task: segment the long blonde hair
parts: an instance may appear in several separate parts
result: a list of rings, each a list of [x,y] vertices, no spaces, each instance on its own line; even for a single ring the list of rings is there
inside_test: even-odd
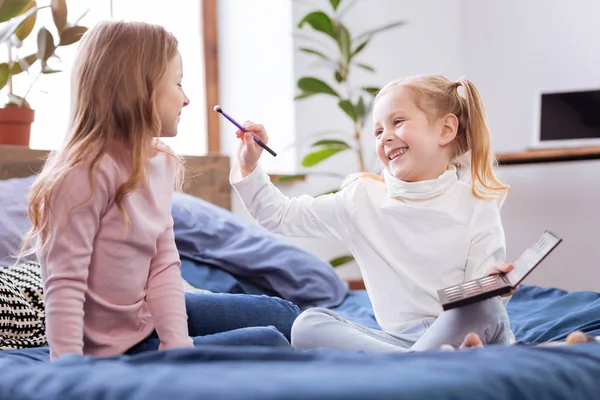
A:
[[[375,98],[375,103],[386,93],[401,86],[409,88],[413,93],[417,107],[425,113],[431,122],[448,114],[454,114],[459,121],[457,134],[455,139],[456,149],[452,163],[460,169],[469,166],[470,172],[472,192],[476,198],[494,198],[503,200],[511,189],[503,184],[495,174],[496,160],[491,150],[491,135],[486,120],[483,102],[477,89],[472,82],[464,78],[452,81],[441,75],[418,75],[403,79],[395,80],[387,84],[380,90]],[[464,97],[459,94],[459,86],[464,89]]]
[[[45,247],[49,230],[57,228],[49,226],[50,201],[57,184],[76,166],[85,166],[89,172],[91,198],[94,188],[94,171],[102,156],[116,148],[120,149],[119,155],[130,169],[129,177],[117,188],[114,200],[128,224],[128,218],[123,207],[123,200],[145,180],[147,162],[158,150],[173,158],[177,166],[177,188],[182,186],[183,162],[168,147],[155,140],[161,133],[161,124],[155,100],[155,88],[166,71],[168,62],[176,56],[178,43],[175,37],[160,26],[137,22],[120,22],[112,21],[100,23],[85,33],[80,42],[71,77],[71,100],[70,121],[66,141],[63,147],[49,156],[44,167],[30,189],[28,214],[32,222],[32,228],[25,237],[21,254],[32,254],[36,249],[26,250],[39,233],[37,248]]]

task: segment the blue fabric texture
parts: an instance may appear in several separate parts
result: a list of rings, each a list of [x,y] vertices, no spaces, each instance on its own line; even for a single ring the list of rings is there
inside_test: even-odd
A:
[[[181,273],[183,278],[194,287],[204,289],[216,293],[247,294],[276,296],[276,293],[268,288],[262,288],[256,285],[250,280],[246,278],[234,275],[220,268],[210,264],[189,259],[185,257],[181,257]]]
[[[27,215],[27,197],[28,191],[36,176],[31,176],[24,178],[16,178],[5,180],[0,180],[0,267],[5,266],[13,265],[19,252],[23,235],[30,229],[31,223]],[[23,258],[23,261],[31,261],[35,259],[34,255]]]
[[[194,346],[219,345],[237,346],[246,345],[263,346],[290,347],[291,326],[300,312],[299,308],[290,302],[276,297],[217,293],[212,294],[196,293],[186,293],[185,298],[189,335],[194,338]],[[156,332],[129,350],[127,354],[135,354],[147,351],[158,350],[160,342],[159,338]]]
[[[181,256],[190,260],[214,266],[244,280],[254,286],[292,302],[302,309],[313,307],[332,307],[340,305],[349,292],[347,284],[340,279],[333,268],[325,261],[280,237],[272,234],[256,224],[244,222],[241,218],[227,210],[195,197],[186,194],[176,193],[173,197],[172,211],[176,243]]]
[[[587,332],[596,336],[600,336],[600,293],[583,291],[568,292],[553,288],[545,288],[521,285],[520,289],[514,294],[507,307],[511,323],[511,327],[518,341],[537,343],[564,340],[569,333],[576,330]]]
[[[48,348],[0,352],[0,399],[34,399],[41,398],[80,399],[192,399],[199,398],[222,399],[337,399],[341,398],[356,399],[480,399],[502,400],[549,399],[597,399],[600,388],[600,344],[593,343],[574,346],[543,348],[526,345],[496,346],[452,352],[430,351],[417,353],[387,354],[346,353],[322,349],[298,353],[287,348],[206,345],[193,349],[141,353],[136,355],[97,359],[90,357],[67,356],[53,364],[48,363]],[[568,332],[580,328],[600,336],[600,294],[585,292],[569,292],[523,285],[509,302],[508,309],[518,341],[533,342],[564,338]],[[367,296],[363,290],[351,293],[337,311],[349,318],[366,325],[374,321]]]
[[[600,389],[600,344],[589,344],[562,348],[534,348],[526,346],[491,346],[483,349],[451,352],[434,351],[410,354],[373,354],[345,353],[323,350],[301,353],[283,349],[210,346],[194,349],[144,353],[134,356],[102,359],[68,356],[53,364],[34,362],[24,356],[11,356],[0,353],[0,368],[2,375],[0,399],[115,399],[181,399],[390,399],[423,400],[479,399],[498,400],[562,399],[596,400]]]

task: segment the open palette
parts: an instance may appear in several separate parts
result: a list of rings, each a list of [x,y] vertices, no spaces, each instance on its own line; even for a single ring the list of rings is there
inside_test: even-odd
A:
[[[514,268],[510,273],[492,275],[473,280],[457,285],[438,290],[438,295],[444,310],[448,310],[467,305],[493,297],[508,294],[522,282],[546,257],[563,240],[549,231],[545,231],[513,264]]]

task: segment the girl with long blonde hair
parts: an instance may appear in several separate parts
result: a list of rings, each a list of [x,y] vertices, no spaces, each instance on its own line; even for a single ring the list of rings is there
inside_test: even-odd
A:
[[[308,309],[297,318],[292,327],[292,346],[297,349],[324,347],[346,350],[376,352],[413,351],[452,346],[509,343],[514,340],[504,302],[497,298],[444,312],[437,295],[437,290],[490,274],[510,271],[515,267],[505,264],[505,239],[499,208],[510,189],[495,176],[490,133],[486,122],[482,100],[474,84],[465,78],[453,81],[439,75],[421,75],[390,82],[376,96],[373,112],[373,134],[377,155],[383,167],[383,176],[363,174],[349,176],[339,192],[315,198],[305,196],[289,199],[276,189],[258,163],[262,149],[253,142],[252,134],[265,142],[269,139],[263,126],[249,121],[245,126],[246,133],[237,131],[240,142],[238,161],[230,176],[232,184],[250,213],[261,225],[273,232],[291,236],[339,239],[352,252],[359,266],[381,330],[370,329],[348,321],[333,311],[320,308]],[[466,171],[470,177],[469,182],[459,178],[458,172]]]
[[[64,146],[50,156],[30,191],[28,212],[33,224],[23,248],[35,240],[32,252],[36,252],[41,265],[44,284],[46,331],[51,360],[66,354],[87,354],[95,356],[108,356],[154,349],[168,349],[212,343],[290,346],[285,336],[270,325],[275,325],[289,336],[290,325],[298,313],[297,307],[282,301],[253,299],[252,305],[243,297],[223,297],[194,293],[184,295],[179,256],[174,239],[171,202],[174,189],[181,187],[183,168],[182,160],[157,138],[176,136],[180,112],[190,102],[182,87],[182,60],[176,38],[160,26],[133,22],[103,22],[86,32],[80,43],[71,79],[71,110],[69,130]],[[263,316],[250,321],[246,314]],[[249,308],[260,308],[260,312],[248,312]],[[229,315],[233,310],[240,314]]]

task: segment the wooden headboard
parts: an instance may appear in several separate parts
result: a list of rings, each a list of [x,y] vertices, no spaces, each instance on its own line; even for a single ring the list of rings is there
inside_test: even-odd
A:
[[[186,176],[184,186],[184,192],[203,199],[226,209],[231,210],[231,189],[228,178],[230,167],[229,157],[224,155],[209,155],[205,156],[185,156],[186,166]],[[0,146],[0,179],[5,179],[30,176],[40,171],[49,152],[42,150],[35,150],[23,147],[11,146]]]

